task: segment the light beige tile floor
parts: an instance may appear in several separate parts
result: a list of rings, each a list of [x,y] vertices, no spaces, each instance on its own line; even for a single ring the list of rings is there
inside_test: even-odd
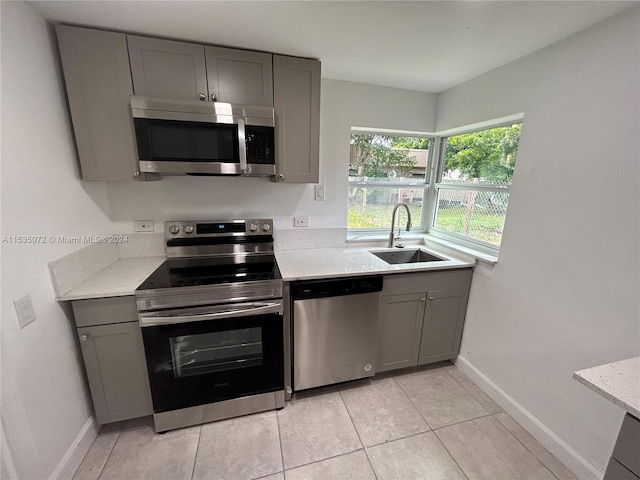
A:
[[[568,470],[461,372],[451,365],[380,375],[371,380],[356,382],[300,395],[279,412],[268,412],[177,430],[160,435],[154,434],[151,417],[107,425],[103,428],[74,476],[74,480],[237,480],[329,480],[333,479],[394,480],[414,479],[561,480],[576,479]]]

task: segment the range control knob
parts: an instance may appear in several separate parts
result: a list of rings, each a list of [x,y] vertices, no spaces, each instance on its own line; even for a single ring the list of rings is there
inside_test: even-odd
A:
[[[262,231],[267,232],[271,229],[270,225],[266,223],[261,226]]]
[[[253,223],[249,223],[248,226],[248,230],[251,232],[256,232],[258,229],[258,225]]]
[[[169,231],[170,233],[175,235],[176,234],[180,231],[180,227],[176,225],[172,225],[169,227]]]
[[[187,225],[183,227],[185,228],[183,229],[186,234],[192,234],[194,230],[194,227],[191,225]]]

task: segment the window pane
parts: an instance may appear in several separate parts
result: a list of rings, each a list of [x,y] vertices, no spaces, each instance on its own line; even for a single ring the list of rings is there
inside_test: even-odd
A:
[[[438,196],[438,204],[434,223],[435,227],[454,233],[466,236],[499,247],[503,230],[509,195],[509,193],[451,189],[439,189]]]
[[[391,228],[391,216],[395,203],[404,202],[408,204],[411,212],[412,224],[417,228],[420,224],[420,218],[424,193],[424,188],[420,187],[409,188],[379,187],[364,187],[350,185],[348,196],[348,229],[373,228]],[[407,219],[406,211],[402,208],[397,215],[396,225],[401,226],[403,230],[406,225]]]
[[[428,161],[428,149],[429,139],[417,137],[405,137],[375,134],[351,134],[350,149],[349,173],[350,181],[356,178],[369,179],[373,181],[387,181],[392,182],[409,180],[424,183],[426,169]]]
[[[443,172],[441,183],[450,184],[457,184],[472,183],[510,185],[516,161],[521,125],[517,124],[512,126],[495,128],[466,134],[449,137],[446,144]]]

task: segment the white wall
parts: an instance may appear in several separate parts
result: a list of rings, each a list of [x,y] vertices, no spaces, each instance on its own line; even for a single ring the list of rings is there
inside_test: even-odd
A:
[[[314,185],[276,184],[266,179],[229,177],[165,177],[162,181],[143,184],[127,182],[111,183],[107,185],[112,215],[117,231],[126,232],[133,230],[132,219],[150,219],[159,223],[170,219],[209,219],[259,217],[273,218],[277,229],[293,229],[293,216],[310,215],[310,227],[345,227],[347,211],[346,199],[350,128],[354,126],[386,128],[419,131],[433,131],[435,117],[436,95],[412,91],[326,79],[322,81],[320,144],[320,182],[326,185],[326,201],[314,201]],[[155,231],[162,231],[162,225],[158,224]]]
[[[572,379],[572,371],[640,355],[639,261],[640,55],[640,9],[635,8],[538,52],[490,72],[439,95],[437,131],[525,111],[519,154],[499,260],[495,268],[478,268],[473,280],[461,352],[461,356],[597,469],[604,471],[621,423],[622,411]],[[572,458],[572,467],[585,475],[590,475]]]
[[[99,235],[111,232],[105,185],[80,183],[58,62],[57,47],[44,19],[27,4],[20,2],[2,2],[1,36],[2,84],[1,209],[2,235]],[[58,466],[92,413],[85,392],[82,367],[77,357],[74,333],[67,317],[56,301],[46,263],[79,247],[59,244],[21,245],[2,243],[1,358],[2,373],[1,410],[3,437],[3,462],[11,452],[16,472],[23,479],[48,478]],[[12,301],[27,294],[31,294],[37,318],[33,323],[20,330]]]

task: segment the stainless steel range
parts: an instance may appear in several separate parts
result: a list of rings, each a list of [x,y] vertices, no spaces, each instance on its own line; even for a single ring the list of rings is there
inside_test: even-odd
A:
[[[253,220],[197,221],[173,221],[165,223],[165,246],[168,259],[136,290],[136,299],[144,343],[153,403],[155,428],[157,432],[283,407],[284,403],[284,362],[282,280],[274,257],[272,220],[257,219]]]

